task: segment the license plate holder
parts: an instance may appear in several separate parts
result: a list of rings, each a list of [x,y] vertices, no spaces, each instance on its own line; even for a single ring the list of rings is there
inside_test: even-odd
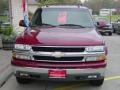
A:
[[[49,70],[48,73],[49,78],[66,78],[66,70]]]

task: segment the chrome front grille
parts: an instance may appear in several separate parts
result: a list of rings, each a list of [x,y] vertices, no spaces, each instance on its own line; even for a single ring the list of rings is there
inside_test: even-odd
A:
[[[76,53],[83,53],[85,51],[85,47],[79,47],[67,46],[69,47],[65,46],[32,46],[32,50],[35,54],[33,56],[34,60],[37,61],[44,61],[48,62],[46,61],[51,62],[49,61],[56,62],[82,62],[84,58],[84,56],[77,55]]]

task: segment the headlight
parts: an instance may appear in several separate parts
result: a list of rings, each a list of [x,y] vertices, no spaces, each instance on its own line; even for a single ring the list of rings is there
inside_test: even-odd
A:
[[[86,47],[86,51],[89,52],[103,52],[104,50],[104,46],[88,46],[90,47]]]
[[[27,60],[31,60],[31,57],[28,55],[20,54],[16,54],[18,53],[13,52],[13,56],[12,54],[13,58],[23,59]]]
[[[29,45],[19,44],[15,44],[15,47],[14,48],[18,50],[30,50],[31,48],[31,46]]]

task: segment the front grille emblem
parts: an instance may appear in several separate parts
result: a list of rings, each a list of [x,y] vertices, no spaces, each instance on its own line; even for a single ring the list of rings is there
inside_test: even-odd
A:
[[[56,52],[52,53],[52,56],[56,58],[60,58],[64,56],[64,53],[60,52]]]

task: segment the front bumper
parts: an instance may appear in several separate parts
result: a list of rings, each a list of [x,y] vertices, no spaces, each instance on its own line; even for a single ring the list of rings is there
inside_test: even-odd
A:
[[[112,33],[114,31],[110,30],[97,30],[101,33]]]
[[[100,68],[94,69],[90,68],[86,69],[64,69],[62,70],[66,70],[67,75],[66,78],[49,78],[48,72],[50,72],[48,71],[52,69],[44,68],[37,68],[27,67],[23,67],[13,66],[12,69],[13,67],[13,71],[16,77],[20,77],[33,79],[42,80],[51,80],[55,81],[53,80],[57,81],[55,80],[59,81],[57,80],[64,81],[72,81],[87,80],[91,80],[102,79],[105,75],[105,68]]]

